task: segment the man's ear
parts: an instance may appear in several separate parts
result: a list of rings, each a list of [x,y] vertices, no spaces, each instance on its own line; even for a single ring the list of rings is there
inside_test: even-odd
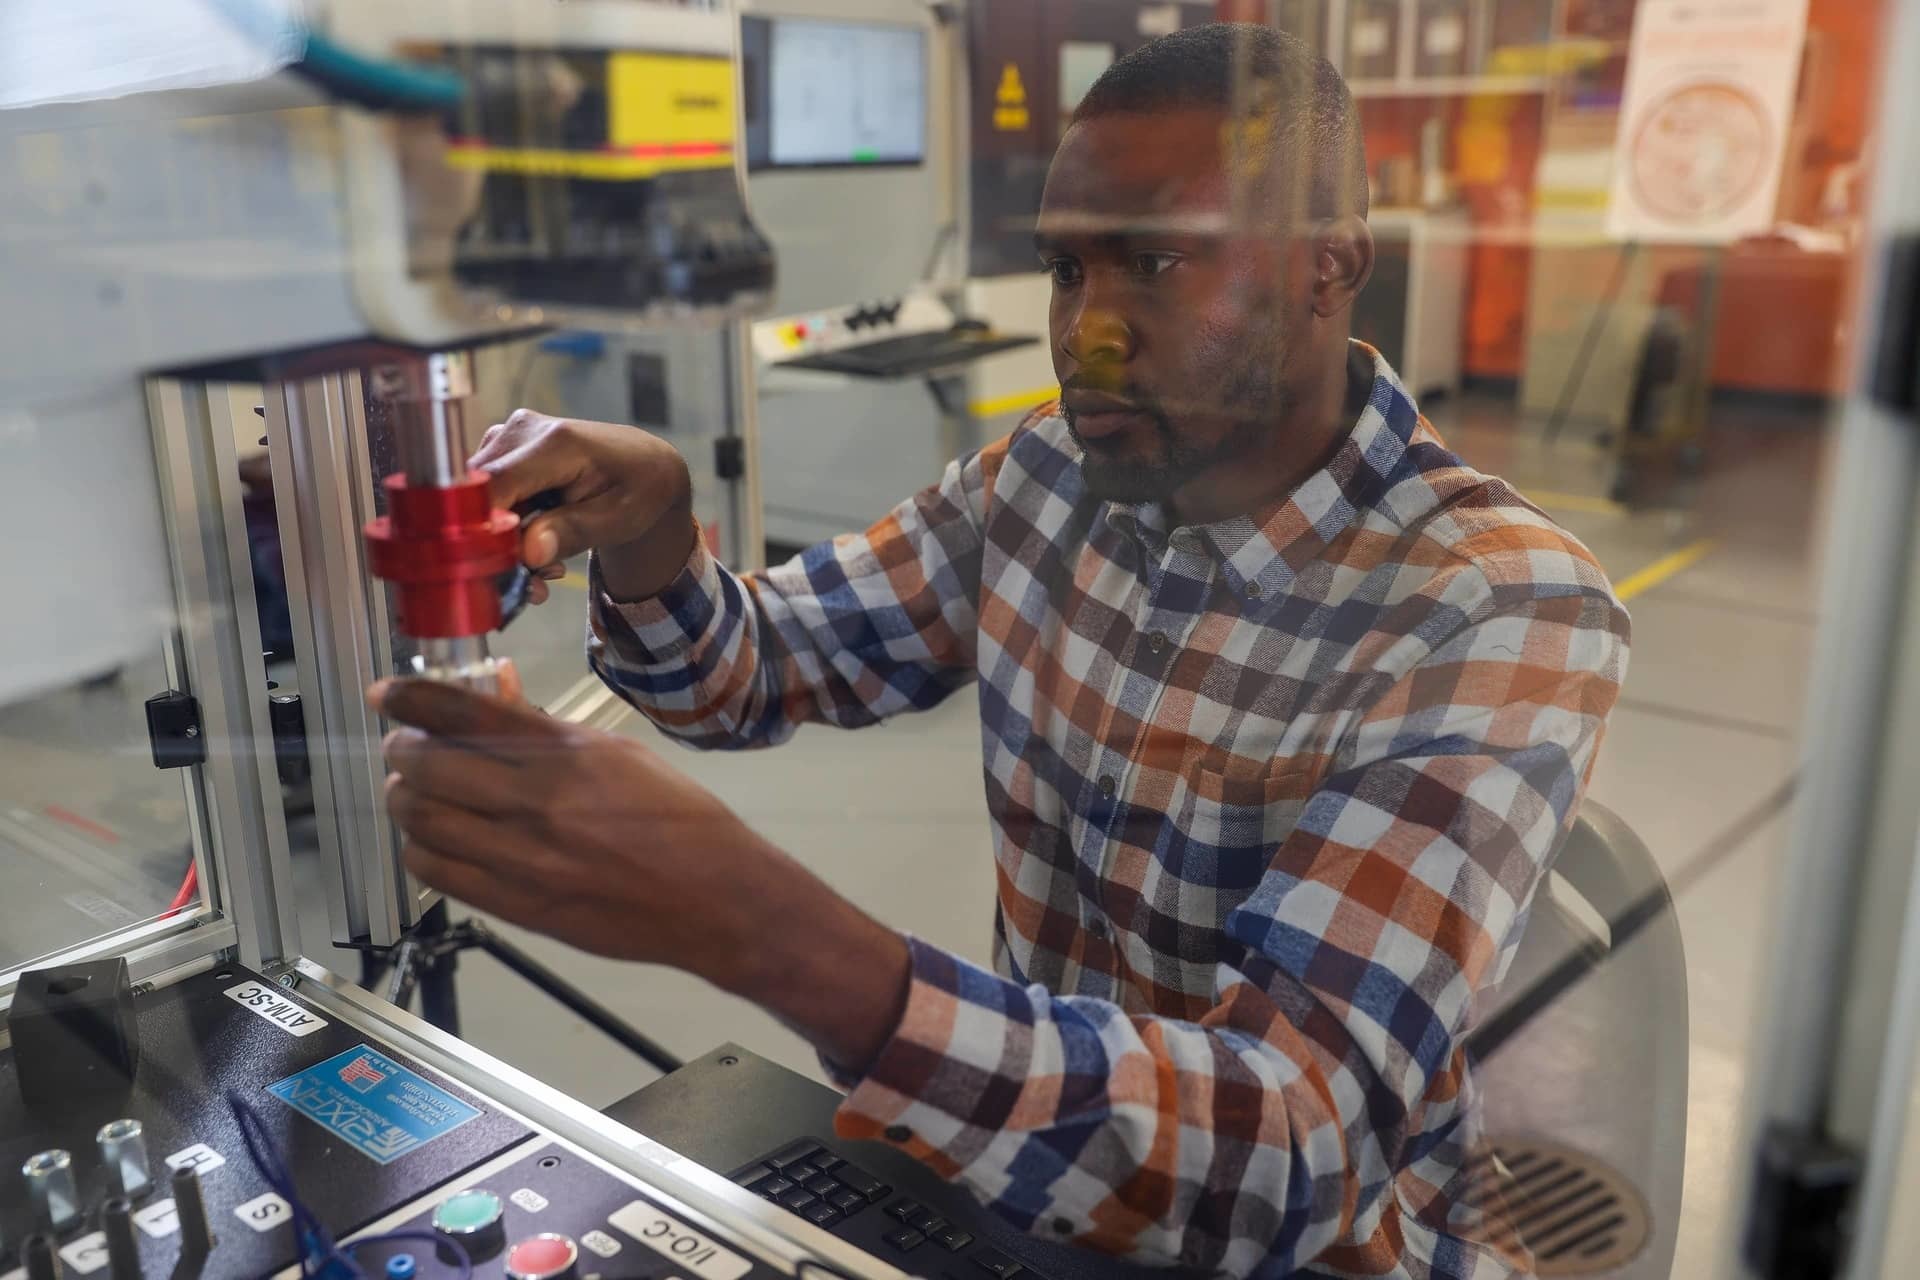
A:
[[[1313,298],[1315,314],[1324,318],[1336,315],[1350,305],[1369,280],[1374,266],[1375,248],[1370,229],[1364,219],[1355,214],[1323,222],[1316,230],[1314,246],[1314,277]]]

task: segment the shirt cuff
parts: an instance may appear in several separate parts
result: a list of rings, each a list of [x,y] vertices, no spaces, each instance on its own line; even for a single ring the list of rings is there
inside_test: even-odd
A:
[[[703,532],[697,525],[694,545],[687,562],[675,579],[657,595],[635,602],[616,602],[608,593],[602,576],[599,552],[590,557],[589,582],[594,615],[600,624],[598,628],[622,665],[641,667],[669,662],[680,657],[707,632],[722,606],[723,592],[720,569],[707,549]]]
[[[1003,1010],[1024,1006],[1027,994],[1013,983],[909,935],[911,979],[903,1014],[894,1032],[863,1074],[822,1059],[831,1079],[848,1094],[835,1114],[836,1133],[845,1138],[881,1139],[908,1150],[950,1179],[962,1166],[942,1150],[981,1114],[987,1092],[1006,1102],[1007,1082],[1001,1078],[1009,1021]],[[963,1051],[954,1032],[963,1022],[966,1032]]]

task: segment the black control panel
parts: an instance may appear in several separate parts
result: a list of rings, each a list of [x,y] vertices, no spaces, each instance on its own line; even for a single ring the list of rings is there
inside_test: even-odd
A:
[[[137,996],[108,966],[77,966],[42,978],[33,999],[16,1000],[9,1047],[0,1051],[0,1280],[99,1276],[106,1280],[256,1280],[294,1268],[302,1249],[297,1230],[303,1210],[324,1227],[367,1276],[396,1280],[449,1280],[463,1273],[453,1242],[474,1261],[474,1275],[532,1280],[655,1280],[762,1280],[775,1274],[739,1246],[653,1201],[634,1184],[566,1144],[538,1132],[301,992],[238,966],[224,967]],[[273,1168],[264,1176],[249,1149],[249,1136]],[[397,1233],[379,1244],[353,1240]]]
[[[604,1171],[599,1165],[567,1147],[536,1139],[504,1160],[491,1162],[451,1185],[374,1225],[373,1231],[388,1239],[356,1249],[356,1257],[369,1276],[400,1280],[457,1280],[459,1263],[441,1241],[458,1240],[477,1276],[506,1276],[543,1280],[601,1275],[606,1280],[769,1280],[781,1274],[759,1263],[724,1238],[693,1223]]]

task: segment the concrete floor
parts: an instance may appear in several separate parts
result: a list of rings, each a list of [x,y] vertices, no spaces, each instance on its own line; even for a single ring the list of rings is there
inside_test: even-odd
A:
[[[1607,502],[1607,455],[1573,430],[1554,448],[1513,424],[1505,401],[1474,397],[1433,407],[1433,418],[1456,449],[1482,468],[1504,475],[1587,542],[1617,582],[1632,585],[1635,632],[1631,674],[1593,780],[1592,795],[1624,816],[1641,833],[1675,890],[1685,939],[1692,1014],[1687,1189],[1675,1276],[1718,1274],[1731,1220],[1727,1188],[1769,898],[1769,866],[1787,828],[1781,809],[1793,776],[1814,620],[1817,505],[1825,436],[1818,418],[1775,411],[1719,409],[1714,416],[1705,481],[1675,509],[1632,513]],[[932,713],[860,733],[811,728],[778,752],[706,756],[662,746],[748,820],[877,917],[977,960],[987,960],[994,882],[979,782],[975,701],[962,694]],[[0,967],[162,908],[184,868],[185,811],[178,779],[149,765],[138,702],[165,683],[157,663],[110,684],[0,710],[0,843],[18,849],[0,857]],[[485,958],[469,959],[460,970],[465,1035],[478,1046],[588,1101],[602,1105],[648,1082],[649,1069]],[[810,1049],[769,1017],[671,970],[609,963],[516,933],[533,952],[676,1052],[692,1057],[727,1039],[817,1076]],[[582,596],[575,589],[530,615],[506,638],[537,698],[554,698],[581,675]],[[352,973],[354,961],[331,947],[318,892],[303,893],[307,953]],[[1697,557],[1670,576],[1642,574],[1678,552]],[[297,871],[318,889],[314,858],[298,857]],[[624,730],[650,740],[659,736],[636,719]]]

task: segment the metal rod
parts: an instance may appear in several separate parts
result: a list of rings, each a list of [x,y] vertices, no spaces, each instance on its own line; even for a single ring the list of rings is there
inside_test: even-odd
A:
[[[410,484],[446,486],[466,476],[468,453],[465,428],[465,403],[475,393],[469,354],[462,352],[433,353],[417,360],[382,366],[375,371],[375,393],[394,404],[395,443],[401,470]]]
[[[524,951],[487,930],[477,927],[473,930],[474,942],[490,955],[663,1073],[671,1074],[685,1064],[669,1051],[632,1027],[612,1012]]]

